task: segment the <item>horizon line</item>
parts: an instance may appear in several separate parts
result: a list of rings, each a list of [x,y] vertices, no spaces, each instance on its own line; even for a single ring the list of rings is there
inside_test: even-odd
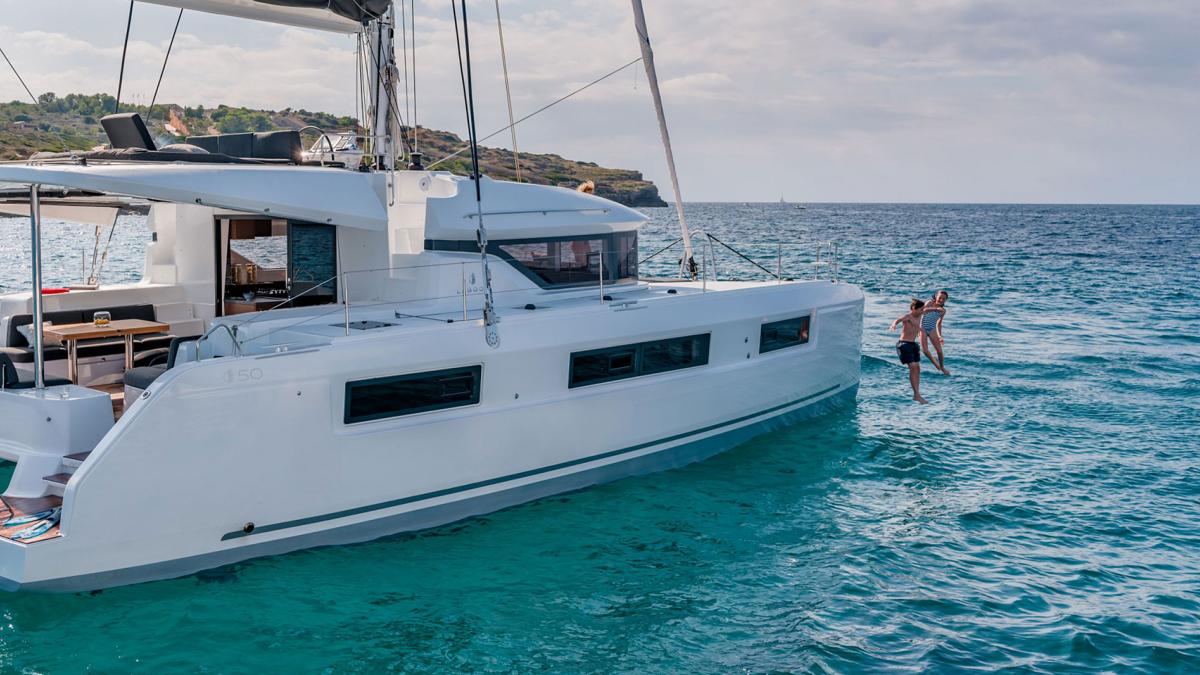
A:
[[[976,202],[966,201],[788,201],[784,202],[747,200],[685,200],[683,204],[737,204],[741,203],[752,204],[815,205],[890,205],[923,206],[1167,206],[1200,207],[1200,202],[1004,202],[980,201]],[[674,203],[668,202],[666,207],[637,207],[640,208],[672,208]]]

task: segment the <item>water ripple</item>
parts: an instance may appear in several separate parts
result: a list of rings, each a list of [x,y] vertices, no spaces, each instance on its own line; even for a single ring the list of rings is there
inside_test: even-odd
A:
[[[959,671],[964,670],[1197,672],[1200,665],[1200,465],[1195,430],[1200,427],[1200,208],[1190,207],[836,205],[695,205],[690,219],[731,243],[784,236],[793,240],[840,239],[846,247],[844,275],[869,291],[859,403],[801,427],[780,431],[701,464],[528,505],[430,533],[261,560],[189,578],[80,596],[0,598],[0,671],[212,671],[752,672]],[[908,302],[945,286],[953,294],[946,329],[952,378],[925,374],[928,407],[911,405],[886,325]],[[130,220],[112,269],[118,277],[138,269],[144,228]],[[657,209],[644,237],[647,251],[674,237],[671,211]],[[0,220],[0,248],[19,260],[24,224]],[[54,257],[49,278],[71,281],[77,257]],[[811,248],[789,250],[784,267],[798,270]],[[20,287],[24,272],[13,266],[0,286]],[[652,273],[670,271],[666,258],[647,265]]]

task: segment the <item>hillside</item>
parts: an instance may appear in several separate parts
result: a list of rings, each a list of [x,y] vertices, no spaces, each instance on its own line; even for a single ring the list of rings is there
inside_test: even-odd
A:
[[[38,151],[85,150],[106,143],[106,138],[98,119],[113,110],[114,98],[108,95],[70,95],[58,97],[51,93],[40,96],[40,106],[17,101],[0,104],[0,160],[24,159]],[[124,112],[137,111],[149,119],[152,132],[162,144],[182,141],[184,136],[269,130],[278,128],[299,129],[311,125],[330,131],[350,131],[356,128],[356,119],[303,110],[285,109],[280,111],[258,110],[222,105],[211,109],[164,104],[156,106],[151,118],[145,106],[121,106]],[[630,206],[665,206],[656,186],[636,171],[604,168],[593,163],[573,161],[554,154],[522,154],[522,177],[526,182],[574,187],[587,180],[594,181],[599,195]],[[419,148],[429,164],[464,147],[464,141],[454,133],[418,127]],[[484,174],[501,180],[515,180],[515,173],[510,150],[481,147],[481,161]],[[465,154],[436,167],[462,174],[469,173],[469,156]],[[306,146],[316,141],[316,134],[305,136]]]

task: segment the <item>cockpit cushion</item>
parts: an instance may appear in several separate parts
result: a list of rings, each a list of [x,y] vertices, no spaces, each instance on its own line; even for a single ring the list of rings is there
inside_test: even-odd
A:
[[[8,355],[0,353],[0,382],[4,389],[29,389],[35,386],[34,373],[17,369]],[[69,379],[44,377],[45,386],[61,386],[73,384]]]
[[[218,153],[239,158],[269,161],[284,161],[295,164],[303,164],[303,148],[299,132],[294,130],[279,130],[254,133],[237,133],[188,137],[185,142],[204,149],[211,153]]]
[[[135,148],[152,151],[157,150],[156,145],[144,121],[138,113],[121,113],[104,116],[100,121],[109,139],[112,148],[117,149]]]
[[[160,149],[161,152],[165,152],[191,154],[210,154],[209,151],[204,148],[194,145],[186,143],[177,143],[167,145]]]

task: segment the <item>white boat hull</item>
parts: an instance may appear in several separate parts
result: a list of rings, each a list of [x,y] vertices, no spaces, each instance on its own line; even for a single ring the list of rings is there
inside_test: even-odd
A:
[[[737,446],[757,436],[784,428],[855,400],[857,384],[798,404],[784,411],[771,413],[694,440],[686,440],[644,453],[630,452],[630,457],[535,482],[512,481],[516,485],[492,491],[462,490],[473,495],[447,501],[424,495],[397,501],[413,504],[414,508],[299,535],[274,539],[186,558],[109,571],[18,585],[7,579],[0,580],[0,589],[42,592],[78,592],[180,577],[253,558],[282,554],[315,547],[362,543],[397,534],[429,529],[544,498],[634,476],[676,468],[706,459]]]
[[[863,294],[851,285],[814,282],[799,284],[752,284],[741,290],[654,297],[639,309],[623,309],[594,302],[572,309],[506,314],[500,350],[484,348],[478,322],[428,323],[393,341],[368,335],[340,339],[325,347],[251,357],[207,360],[172,369],[110,430],[64,488],[62,537],[29,545],[0,540],[0,584],[8,588],[78,591],[173,577],[250,558],[324,545],[350,543],[436,526],[554,494],[698,461],[835,404],[853,399],[859,379]],[[342,424],[346,381],[474,364],[483,366],[482,399],[479,405],[353,425]],[[566,386],[571,353],[592,348],[703,332],[711,333],[710,362],[701,367],[571,389]],[[757,343],[762,322],[811,312],[813,337],[808,344],[760,355]]]

